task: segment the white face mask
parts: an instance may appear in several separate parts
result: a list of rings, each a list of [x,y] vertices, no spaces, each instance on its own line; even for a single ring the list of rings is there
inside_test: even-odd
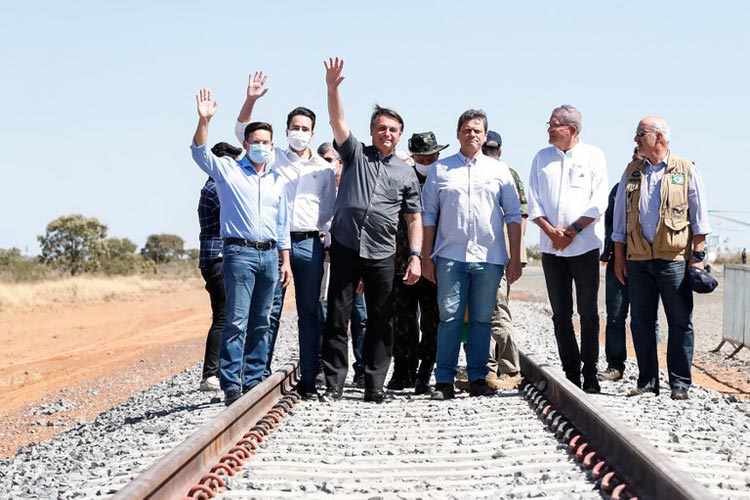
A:
[[[290,148],[298,152],[304,151],[309,145],[311,140],[311,133],[300,130],[294,130],[289,132],[287,138]]]
[[[428,175],[429,171],[436,162],[434,162],[428,165],[422,165],[418,163],[415,162],[415,167],[418,172],[422,175],[426,177]]]
[[[271,156],[271,151],[270,147],[263,144],[251,144],[248,151],[248,156],[250,160],[256,164],[261,164],[266,162]]]

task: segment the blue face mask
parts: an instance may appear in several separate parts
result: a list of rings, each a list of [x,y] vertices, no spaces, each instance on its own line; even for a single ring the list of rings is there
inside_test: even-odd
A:
[[[271,154],[271,148],[263,144],[252,144],[248,152],[248,157],[252,162],[257,164],[261,164],[267,161]]]

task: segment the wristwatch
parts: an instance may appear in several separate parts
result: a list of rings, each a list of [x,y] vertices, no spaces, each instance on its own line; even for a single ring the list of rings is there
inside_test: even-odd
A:
[[[409,255],[411,256],[415,256],[422,260],[422,252],[417,250],[411,250]]]
[[[706,256],[706,250],[698,251],[693,250],[692,252],[691,259],[695,262],[703,262]]]
[[[572,223],[572,227],[579,233],[583,231],[584,227],[580,224],[581,223],[577,221]]]

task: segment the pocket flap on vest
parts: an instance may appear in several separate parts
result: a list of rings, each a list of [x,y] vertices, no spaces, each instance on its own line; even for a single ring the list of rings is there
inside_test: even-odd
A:
[[[665,217],[664,220],[664,224],[672,230],[675,231],[679,231],[685,228],[691,222],[686,218],[677,218]]]

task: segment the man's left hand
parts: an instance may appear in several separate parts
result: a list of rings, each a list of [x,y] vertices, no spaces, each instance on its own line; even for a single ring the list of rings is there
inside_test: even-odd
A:
[[[290,265],[287,263],[283,263],[280,269],[280,279],[282,284],[282,288],[287,288],[292,282],[292,273]]]
[[[510,285],[515,282],[521,277],[522,273],[522,268],[520,260],[510,259],[507,266],[505,273],[506,273],[506,279]]]
[[[421,276],[421,260],[416,256],[409,257],[409,261],[403,280],[406,285],[412,285],[416,283]]]

